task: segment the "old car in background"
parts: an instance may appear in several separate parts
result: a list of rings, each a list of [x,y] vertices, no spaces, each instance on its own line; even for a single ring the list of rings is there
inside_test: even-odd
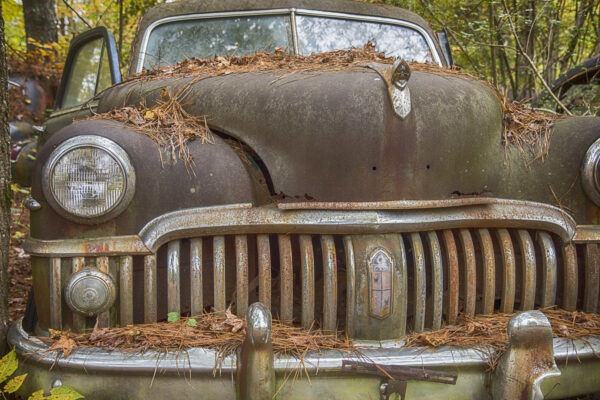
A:
[[[600,54],[584,61],[583,63],[571,69],[554,81],[551,86],[552,92],[557,96],[570,112],[576,115],[587,116],[600,116]],[[540,107],[561,112],[561,109],[546,91],[533,101],[533,106]]]
[[[9,336],[29,374],[22,391],[64,384],[92,398],[295,398],[381,398],[407,390],[407,398],[561,398],[600,390],[600,339],[575,340],[554,339],[547,319],[536,308],[557,305],[567,310],[598,311],[600,283],[598,244],[600,237],[600,118],[571,118],[555,121],[545,161],[526,162],[522,151],[503,136],[504,114],[497,95],[490,87],[475,80],[443,72],[450,59],[447,48],[421,17],[400,8],[341,0],[191,0],[156,6],[141,19],[131,53],[128,78],[122,82],[113,36],[101,27],[77,37],[71,44],[54,111],[45,123],[31,180],[31,232],[25,247],[32,259],[36,323],[14,323]],[[167,320],[168,314],[197,315],[208,310],[223,312],[231,305],[234,313],[247,317],[248,335],[242,352],[225,357],[215,371],[216,351],[196,347],[181,353],[111,351],[82,347],[64,359],[34,336],[48,336],[51,329],[77,331]],[[325,58],[320,66],[295,74],[274,69],[207,75],[171,73],[177,62],[248,54],[285,52],[299,56],[368,44],[398,60],[394,63],[331,68]],[[404,335],[456,324],[459,315],[520,312],[509,327],[510,346],[493,375],[477,349],[416,349],[403,346]],[[186,144],[193,167],[165,153],[142,127],[108,117],[124,107],[152,107],[184,88],[187,116],[206,116],[213,143],[196,140]],[[316,325],[327,331],[341,330],[363,348],[360,366],[340,351],[307,353],[302,361],[288,355],[267,353],[272,317],[307,328]],[[301,365],[308,378],[288,382],[289,371]],[[434,374],[455,378],[443,383]],[[374,364],[389,368],[383,376]]]

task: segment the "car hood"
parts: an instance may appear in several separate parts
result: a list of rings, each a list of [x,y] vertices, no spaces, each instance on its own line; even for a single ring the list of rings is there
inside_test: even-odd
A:
[[[565,160],[568,148],[551,155],[542,166],[527,164],[517,149],[503,142],[503,111],[496,93],[488,86],[473,79],[413,70],[408,84],[413,110],[403,119],[394,112],[386,83],[380,74],[371,68],[335,71],[286,73],[260,72],[223,75],[214,77],[166,77],[147,81],[137,80],[123,83],[106,91],[100,100],[98,112],[106,112],[118,105],[156,104],[163,89],[173,94],[185,87],[185,97],[179,100],[192,115],[206,115],[212,130],[245,143],[262,160],[264,173],[273,193],[284,199],[328,201],[378,201],[408,199],[444,199],[463,196],[490,196],[522,199],[555,203],[552,192],[566,192],[578,171],[585,150],[600,133],[596,119],[581,119],[575,123],[582,132],[568,147],[577,151],[573,160]],[[556,124],[553,140],[559,140],[574,128],[563,121]],[[588,202],[577,184],[573,201],[575,209],[584,210]]]

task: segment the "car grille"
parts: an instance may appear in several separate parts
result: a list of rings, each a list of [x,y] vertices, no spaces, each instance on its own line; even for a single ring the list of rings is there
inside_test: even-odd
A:
[[[328,330],[345,329],[352,335],[357,303],[356,277],[362,266],[353,254],[351,235],[246,234],[242,235],[208,236],[170,241],[160,247],[156,254],[143,256],[50,258],[50,327],[57,329],[69,327],[78,330],[93,326],[95,319],[87,319],[72,313],[60,298],[62,289],[70,274],[91,265],[111,274],[118,283],[119,298],[112,308],[99,317],[100,326],[114,326],[166,320],[169,313],[196,315],[206,311],[224,312],[227,308],[242,316],[250,303],[260,301],[270,307],[275,318],[307,328],[318,327]],[[404,242],[406,286],[400,295],[407,299],[400,319],[406,330],[419,332],[455,323],[460,312],[469,315],[516,311],[558,305],[569,310],[579,309],[591,312],[597,311],[600,283],[597,244],[564,244],[558,236],[541,230],[463,228],[396,234]]]

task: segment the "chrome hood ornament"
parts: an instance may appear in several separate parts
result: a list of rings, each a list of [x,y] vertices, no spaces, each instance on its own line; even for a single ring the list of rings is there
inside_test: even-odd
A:
[[[397,58],[391,69],[391,85],[389,89],[391,100],[395,111],[398,116],[403,119],[411,112],[411,104],[410,91],[407,84],[411,74],[410,68],[407,62],[403,59]]]

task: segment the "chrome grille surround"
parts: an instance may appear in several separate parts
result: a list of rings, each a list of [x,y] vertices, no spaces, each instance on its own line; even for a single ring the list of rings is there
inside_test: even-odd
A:
[[[476,198],[425,202],[407,201],[375,203],[303,203],[254,208],[247,204],[182,210],[161,216],[148,223],[137,235],[90,240],[44,241],[29,239],[25,247],[33,256],[48,257],[50,308],[48,326],[55,329],[69,326],[76,330],[83,325],[80,317],[66,312],[61,299],[61,279],[89,264],[110,272],[119,283],[119,299],[114,309],[101,316],[100,325],[105,326],[162,320],[168,312],[197,314],[210,307],[222,312],[234,302],[232,309],[241,315],[251,302],[259,300],[271,307],[275,316],[287,321],[295,320],[308,329],[315,323],[328,330],[344,328],[353,336],[358,302],[362,301],[356,287],[361,265],[354,255],[351,238],[380,234],[397,235],[405,244],[408,301],[402,316],[403,332],[439,328],[444,323],[455,323],[459,312],[471,315],[493,311],[510,312],[557,304],[568,310],[598,311],[599,285],[598,246],[600,229],[594,226],[578,227],[569,215],[559,209],[545,204],[501,199]],[[144,304],[142,313],[135,304]]]

